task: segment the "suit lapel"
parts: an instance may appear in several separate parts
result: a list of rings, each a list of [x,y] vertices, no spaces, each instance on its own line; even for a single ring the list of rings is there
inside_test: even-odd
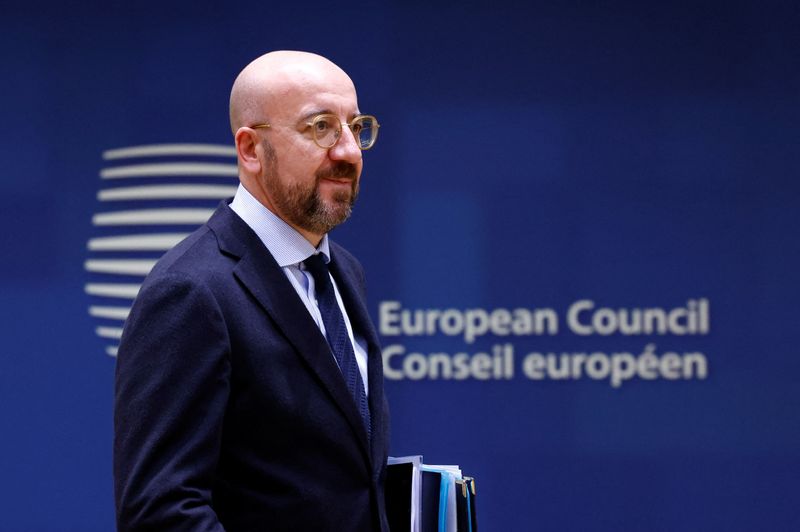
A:
[[[258,237],[228,206],[224,204],[207,223],[217,236],[221,251],[240,258],[233,270],[234,274],[276,324],[316,376],[320,384],[329,394],[351,426],[365,455],[369,456],[366,431],[355,403],[348,390],[326,340],[284,273]]]

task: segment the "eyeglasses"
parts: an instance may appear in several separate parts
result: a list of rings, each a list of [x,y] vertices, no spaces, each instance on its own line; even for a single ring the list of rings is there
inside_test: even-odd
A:
[[[380,125],[375,117],[371,115],[359,115],[353,118],[350,123],[342,123],[336,115],[326,113],[314,116],[312,120],[306,123],[311,129],[315,143],[321,148],[329,149],[336,145],[342,134],[342,126],[348,126],[355,137],[358,147],[362,150],[369,150],[375,143]],[[271,124],[258,124],[249,127],[254,129],[269,128]]]

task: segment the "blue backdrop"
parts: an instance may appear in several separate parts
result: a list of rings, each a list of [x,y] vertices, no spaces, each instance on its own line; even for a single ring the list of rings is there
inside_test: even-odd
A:
[[[139,207],[142,203],[100,200],[100,191],[129,185],[166,184],[163,177],[102,179],[101,170],[132,163],[197,162],[232,165],[226,153],[114,159],[108,150],[144,145],[184,143],[232,146],[226,118],[230,82],[247,62],[271,48],[322,52],[343,67],[356,82],[361,110],[380,117],[380,141],[366,154],[361,197],[353,219],[335,231],[335,238],[362,259],[368,274],[370,307],[389,353],[387,390],[393,415],[392,455],[423,453],[428,463],[456,463],[476,477],[481,530],[787,530],[800,528],[800,417],[798,297],[800,179],[800,12],[795,2],[643,3],[394,2],[372,7],[331,2],[233,4],[183,1],[167,5],[113,2],[89,7],[54,2],[4,7],[0,22],[2,129],[0,182],[3,256],[0,266],[0,416],[1,530],[112,530],[111,453],[114,343],[126,297],[101,298],[102,285],[136,284],[136,275],[96,271],[98,259],[147,259],[146,251],[111,253],[98,238],[141,233],[141,226],[108,227],[93,215]],[[691,315],[708,324],[688,332],[689,314],[673,311],[672,327],[658,321],[673,309],[707,307]],[[646,308],[653,331],[614,328]],[[399,309],[426,312],[429,328],[404,327]],[[230,187],[230,175],[187,178],[188,182]],[[211,208],[218,200],[203,197],[181,205]],[[189,221],[169,233],[190,231]],[[465,338],[465,319],[476,338]],[[490,356],[501,353],[497,372]]]

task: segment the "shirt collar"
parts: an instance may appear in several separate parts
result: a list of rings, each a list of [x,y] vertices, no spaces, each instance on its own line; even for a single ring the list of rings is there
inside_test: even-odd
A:
[[[284,267],[296,265],[318,252],[323,254],[326,263],[330,262],[328,235],[324,235],[318,247],[314,248],[300,233],[267,208],[251,195],[244,186],[240,184],[230,206],[233,211],[252,229],[267,248],[280,267]]]

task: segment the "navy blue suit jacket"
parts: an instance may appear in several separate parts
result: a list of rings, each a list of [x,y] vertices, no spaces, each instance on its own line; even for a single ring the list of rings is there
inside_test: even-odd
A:
[[[372,419],[372,441],[368,443],[366,430],[325,339],[285,275],[254,232],[224,203],[206,224],[164,256],[144,282],[127,321],[118,354],[116,376],[114,474],[118,526],[120,530],[253,531],[287,530],[310,531],[387,531],[383,494],[389,433],[379,342],[365,305],[364,278],[359,262],[341,247],[331,243],[331,269],[354,329],[368,341],[369,402]]]

